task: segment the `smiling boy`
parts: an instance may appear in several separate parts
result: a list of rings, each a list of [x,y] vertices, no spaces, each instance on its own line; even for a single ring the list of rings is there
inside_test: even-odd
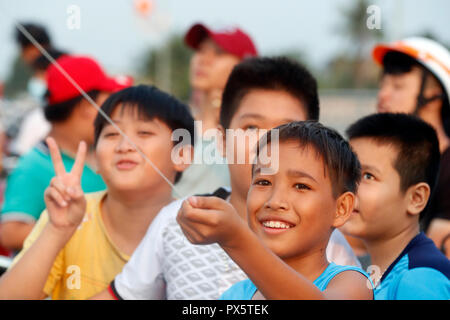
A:
[[[50,296],[54,299],[85,299],[103,290],[122,268],[134,251],[160,209],[172,201],[172,188],[155,169],[154,165],[171,183],[176,183],[187,165],[174,163],[171,158],[173,146],[172,131],[181,128],[187,130],[193,137],[194,121],[187,107],[173,97],[153,87],[143,85],[125,89],[110,96],[101,107],[117,126],[113,126],[100,114],[95,121],[95,153],[99,171],[108,188],[103,192],[84,195],[81,189],[80,182],[86,151],[86,144],[80,145],[74,167],[67,173],[54,139],[47,139],[56,173],[45,193],[46,210],[25,242],[25,247],[15,260],[11,269],[0,278],[0,297],[10,299],[37,299]],[[153,167],[138,152],[137,147],[152,162]],[[191,147],[192,139],[186,147],[179,150],[180,155]],[[117,127],[128,137],[122,136]]]
[[[319,115],[319,104],[316,81],[310,73],[302,66],[285,58],[248,58],[233,69],[224,91],[220,116],[223,153],[228,159],[231,182],[231,190],[223,188],[209,194],[219,197],[234,207],[242,221],[246,220],[246,207],[247,195],[251,182],[252,159],[250,153],[254,146],[249,143],[231,144],[224,130],[239,130],[257,134],[260,129],[270,129],[290,121],[317,120]],[[187,241],[176,220],[177,213],[182,203],[182,199],[172,203],[162,210],[149,229],[145,237],[136,251],[121,273],[114,279],[109,288],[94,298],[103,299],[218,299],[223,292],[234,283],[247,277],[244,273],[216,243],[210,246],[195,246]],[[356,258],[341,233],[335,232],[327,248],[327,254],[330,259],[339,263],[356,263]],[[237,153],[244,155],[245,163],[238,163]]]
[[[235,284],[221,297],[228,300],[273,299],[373,299],[371,285],[367,286],[368,276],[358,267],[340,266],[329,262],[326,255],[326,248],[333,230],[343,225],[352,213],[356,190],[360,177],[360,166],[357,158],[349,146],[338,133],[315,122],[290,122],[274,129],[279,132],[279,141],[272,140],[270,131],[267,135],[267,142],[261,144],[259,154],[272,143],[278,144],[279,159],[272,159],[272,163],[262,164],[259,159],[252,170],[252,182],[247,198],[248,229],[229,204],[218,198],[191,197],[183,203],[177,218],[185,234],[191,242],[201,244],[217,242],[246,273],[250,279]],[[278,170],[273,170],[273,160],[278,162]]]

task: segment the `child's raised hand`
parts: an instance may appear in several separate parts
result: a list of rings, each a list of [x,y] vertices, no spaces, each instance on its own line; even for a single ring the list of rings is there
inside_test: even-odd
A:
[[[181,227],[183,232],[191,243],[198,244],[208,244],[216,242],[223,247],[234,247],[237,243],[237,237],[239,230],[248,228],[243,220],[238,214],[232,205],[222,199],[215,197],[205,197],[193,196],[184,201],[177,215],[177,221]]]
[[[86,201],[81,186],[81,178],[87,151],[87,147],[85,142],[80,142],[77,152],[75,162],[70,172],[66,172],[58,146],[53,138],[46,138],[56,175],[51,181],[49,187],[45,190],[44,197],[49,217],[50,223],[58,229],[68,229],[73,231],[81,222],[86,210]]]

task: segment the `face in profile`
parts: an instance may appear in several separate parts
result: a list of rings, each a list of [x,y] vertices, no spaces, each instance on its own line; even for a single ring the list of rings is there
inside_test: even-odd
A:
[[[350,140],[350,144],[360,160],[362,177],[357,193],[357,200],[353,213],[341,230],[350,235],[360,237],[366,240],[387,238],[392,237],[391,232],[395,232],[402,224],[403,218],[403,214],[406,210],[406,203],[405,196],[400,187],[400,176],[394,167],[394,165],[398,152],[394,146],[387,144],[381,144],[369,138],[358,138]]]
[[[279,142],[279,159],[278,170],[270,174],[262,174],[262,170],[267,166],[258,163],[254,167],[252,180],[247,200],[248,218],[249,226],[257,235],[272,251],[285,260],[301,258],[301,257],[317,250],[324,250],[327,244],[335,223],[336,201],[329,176],[324,169],[324,163],[321,157],[312,146],[300,147],[298,141]]]
[[[236,56],[226,52],[222,49],[210,38],[205,38],[200,44],[198,48],[195,52],[191,60],[190,67],[190,81],[192,88],[203,91],[215,90],[223,90],[230,74],[235,65],[239,63],[240,59]]]

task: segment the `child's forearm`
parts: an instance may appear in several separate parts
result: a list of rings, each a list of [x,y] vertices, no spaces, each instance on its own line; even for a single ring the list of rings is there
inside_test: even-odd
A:
[[[230,248],[223,247],[228,254],[241,268],[249,277],[265,298],[270,300],[283,299],[305,300],[309,299],[316,300],[325,298],[322,292],[311,282],[286,264],[261,242],[254,233],[249,230],[246,232],[242,232],[242,239],[239,240],[240,245]]]
[[[55,229],[49,222],[42,231],[40,235],[32,245],[28,249],[17,263],[0,278],[0,299],[43,299],[46,295],[43,290],[50,271],[58,254],[73,234],[73,232],[66,232]]]

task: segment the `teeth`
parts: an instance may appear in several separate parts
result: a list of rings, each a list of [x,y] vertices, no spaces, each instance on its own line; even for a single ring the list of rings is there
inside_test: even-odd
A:
[[[280,221],[265,221],[261,224],[266,227],[280,229],[287,229],[291,227],[289,225],[284,223]]]

